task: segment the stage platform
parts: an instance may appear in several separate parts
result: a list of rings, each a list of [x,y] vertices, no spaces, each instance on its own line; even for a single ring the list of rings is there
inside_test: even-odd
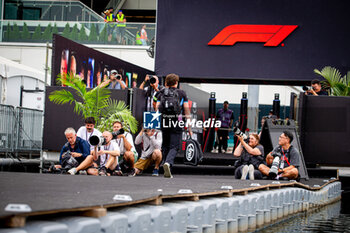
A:
[[[26,217],[39,216],[71,212],[75,214],[79,213],[94,216],[101,216],[107,209],[125,206],[129,207],[138,204],[153,204],[160,205],[164,202],[179,199],[186,199],[195,201],[205,197],[223,196],[228,197],[238,194],[244,195],[259,190],[264,190],[277,189],[283,187],[299,187],[313,191],[317,191],[328,184],[337,181],[339,177],[331,177],[298,182],[294,181],[288,181],[256,180],[252,181],[246,180],[237,180],[232,176],[176,175],[172,179],[168,179],[161,176],[157,177],[153,177],[146,174],[134,177],[99,177],[79,175],[74,176],[68,175],[45,174],[29,173],[20,173],[0,172],[1,193],[0,204],[0,212],[1,226],[5,225],[18,227],[24,225]],[[9,204],[25,204],[30,207],[30,211],[26,212],[16,211],[16,209],[6,210]]]

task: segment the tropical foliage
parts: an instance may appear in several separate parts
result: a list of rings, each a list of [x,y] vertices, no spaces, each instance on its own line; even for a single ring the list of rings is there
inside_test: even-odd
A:
[[[320,71],[318,69],[314,69],[314,72],[319,75],[325,78],[326,80],[322,82],[323,86],[329,89],[331,89],[331,93],[330,94],[334,96],[350,96],[350,72],[347,73],[347,75],[342,76],[339,70],[333,67],[327,66]]]
[[[79,77],[72,74],[68,74],[63,78],[59,76],[58,81],[64,85],[72,88],[72,90],[68,90],[64,89],[51,92],[49,96],[50,101],[56,104],[74,104],[74,112],[85,118],[93,116],[96,121],[96,126],[99,130],[103,131],[107,130],[112,132],[112,123],[115,121],[121,121],[123,124],[125,129],[134,133],[137,131],[137,120],[132,116],[131,112],[123,101],[112,100],[110,97],[110,90],[105,88],[96,87],[90,90],[86,90],[86,85]]]

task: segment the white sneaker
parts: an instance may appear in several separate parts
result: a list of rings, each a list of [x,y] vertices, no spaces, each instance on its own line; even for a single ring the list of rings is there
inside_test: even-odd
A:
[[[171,175],[170,164],[166,162],[166,164],[165,162],[163,166],[164,172],[164,177],[167,178],[173,178],[172,173]]]
[[[248,167],[249,178],[250,180],[254,180],[254,167],[251,163]]]
[[[244,165],[242,169],[242,173],[241,180],[246,180],[247,175],[248,173],[248,169],[249,169],[247,165]]]
[[[72,169],[68,170],[68,173],[71,175],[75,175],[77,172],[76,168],[70,168]]]
[[[218,150],[216,149],[214,149],[210,152],[213,153],[218,153]]]
[[[223,148],[221,153],[226,153],[226,152]]]

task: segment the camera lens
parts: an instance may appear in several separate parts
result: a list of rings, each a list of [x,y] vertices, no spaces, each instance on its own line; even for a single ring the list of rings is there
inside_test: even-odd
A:
[[[152,76],[150,79],[150,84],[154,84],[156,82],[156,78]]]
[[[305,91],[308,91],[310,89],[306,86],[304,86],[301,88]]]

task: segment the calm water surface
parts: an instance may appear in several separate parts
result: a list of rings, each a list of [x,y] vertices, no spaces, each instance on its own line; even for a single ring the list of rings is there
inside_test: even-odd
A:
[[[290,233],[299,232],[350,232],[350,210],[341,209],[341,201],[336,202],[336,203],[323,207],[318,210],[312,212],[306,213],[301,213],[284,220],[273,225],[262,229],[255,232],[262,232],[266,233],[277,232],[286,232]]]

